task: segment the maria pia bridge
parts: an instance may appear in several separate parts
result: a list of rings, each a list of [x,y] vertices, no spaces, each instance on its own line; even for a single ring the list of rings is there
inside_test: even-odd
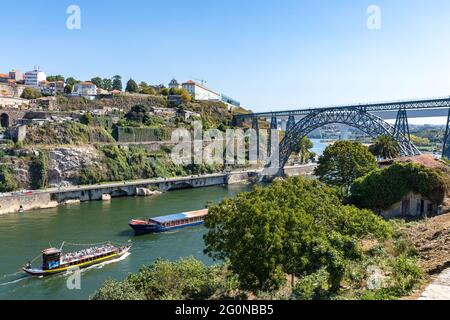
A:
[[[314,130],[329,124],[344,124],[358,129],[374,138],[387,134],[397,141],[402,156],[415,156],[421,153],[411,142],[408,118],[408,113],[416,113],[419,118],[418,111],[420,111],[420,117],[434,116],[438,112],[444,111],[447,116],[447,128],[444,136],[442,156],[450,159],[450,97],[429,99],[401,101],[329,107],[304,109],[236,115],[233,120],[235,125],[239,125],[245,122],[251,122],[254,130],[259,134],[259,120],[270,120],[270,129],[278,129],[279,120],[286,121],[286,133],[279,146],[279,167],[281,168],[285,166],[298,141]],[[380,116],[383,112],[397,112],[395,125],[391,125]]]

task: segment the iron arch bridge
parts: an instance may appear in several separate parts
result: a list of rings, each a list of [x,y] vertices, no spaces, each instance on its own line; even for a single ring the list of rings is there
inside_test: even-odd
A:
[[[259,130],[258,119],[270,119],[270,129],[278,129],[278,118],[288,118],[285,136],[279,146],[279,168],[284,167],[297,142],[312,131],[326,125],[336,123],[345,124],[358,129],[373,137],[377,137],[384,134],[393,137],[399,144],[401,155],[406,156],[420,155],[420,151],[411,143],[407,111],[413,111],[422,110],[427,114],[437,110],[448,111],[447,129],[444,138],[442,156],[450,159],[450,97],[377,103],[318,108],[302,109],[296,110],[236,115],[233,120],[235,125],[250,120],[254,129]],[[398,112],[394,127],[373,113],[385,111]],[[296,117],[303,117],[299,122]]]
[[[397,142],[402,156],[412,156],[419,155],[420,151],[411,143],[409,136],[409,132],[403,132],[390,125],[382,119],[361,109],[346,109],[336,108],[313,112],[308,115],[295,124],[292,117],[288,123],[288,127],[284,138],[281,142],[279,148],[279,163],[280,167],[284,167],[296,146],[297,142],[314,130],[326,125],[337,123],[346,125],[357,128],[367,134],[374,138],[384,135],[388,135],[394,138]]]

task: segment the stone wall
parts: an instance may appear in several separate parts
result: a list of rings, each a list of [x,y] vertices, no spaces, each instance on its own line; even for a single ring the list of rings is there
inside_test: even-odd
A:
[[[28,210],[50,208],[55,207],[59,204],[51,200],[51,197],[49,193],[43,193],[36,193],[29,195],[20,194],[20,195],[5,194],[0,197],[0,215],[10,213],[19,212],[22,205],[23,210],[27,211]]]
[[[382,210],[380,213],[383,217],[387,219],[391,219],[401,217],[420,217],[424,215],[430,216],[437,214],[439,210],[438,205],[433,203],[419,194],[413,193],[411,192],[406,196],[399,202],[395,204],[386,210]]]

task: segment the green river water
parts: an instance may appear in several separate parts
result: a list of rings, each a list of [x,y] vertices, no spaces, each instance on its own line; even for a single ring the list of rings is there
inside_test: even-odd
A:
[[[250,189],[250,186],[236,185],[227,187],[221,186],[197,189],[190,189],[170,192],[151,198],[116,198],[109,202],[92,202],[66,206],[50,209],[0,216],[0,299],[86,299],[98,289],[107,278],[122,280],[129,272],[137,272],[142,265],[148,265],[159,257],[174,260],[187,256],[193,256],[207,263],[213,262],[203,254],[204,245],[202,237],[207,230],[202,226],[187,228],[172,232],[135,237],[127,223],[132,218],[158,216],[204,208],[208,201],[218,202],[222,199]],[[109,241],[124,243],[131,239],[133,243],[131,254],[123,260],[83,270],[81,274],[81,289],[70,290],[67,286],[68,275],[63,274],[45,278],[32,278],[17,270],[25,263],[38,255],[42,249],[52,246],[58,246],[63,242],[88,244]],[[65,251],[77,251],[78,247],[66,246]],[[40,257],[35,263],[40,264]]]

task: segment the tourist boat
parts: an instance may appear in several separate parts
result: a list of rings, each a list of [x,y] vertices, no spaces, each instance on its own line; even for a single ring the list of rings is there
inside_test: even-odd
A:
[[[128,253],[132,245],[130,244],[119,246],[108,243],[74,252],[66,253],[62,253],[63,244],[60,249],[54,248],[49,248],[42,251],[42,266],[39,268],[32,268],[32,262],[28,262],[26,266],[22,268],[23,271],[32,276],[47,276],[65,272],[78,268],[80,269],[117,259],[122,257],[127,253]]]
[[[129,222],[129,226],[133,229],[136,235],[139,235],[151,233],[156,233],[169,231],[175,229],[202,224],[206,215],[208,214],[208,209],[189,212],[181,213],[158,217],[147,219],[134,219]]]

